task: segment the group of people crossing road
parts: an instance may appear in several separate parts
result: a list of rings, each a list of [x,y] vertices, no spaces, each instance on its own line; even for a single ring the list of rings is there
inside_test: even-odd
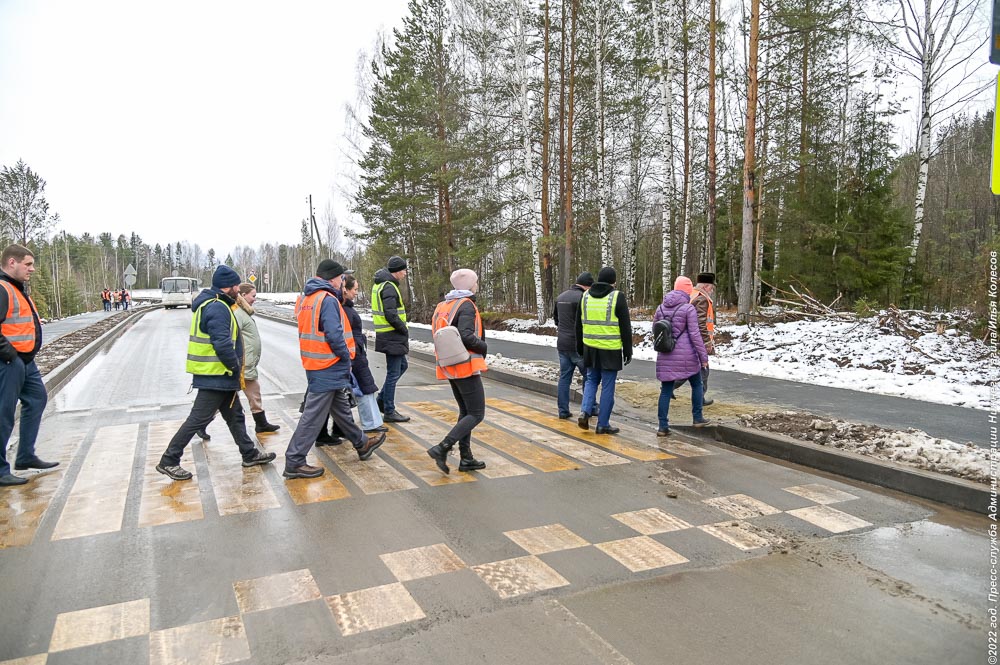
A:
[[[311,446],[350,441],[363,462],[383,444],[390,429],[383,423],[404,423],[411,419],[397,409],[396,386],[408,367],[409,332],[402,286],[409,270],[405,259],[395,255],[374,275],[371,299],[376,351],[385,355],[386,376],[380,389],[369,367],[366,340],[354,304],[360,285],[353,272],[331,258],[320,261],[314,277],[308,279],[295,307],[300,355],[308,383],[301,418],[287,446],[283,476],[289,479],[321,477],[325,469],[306,463]],[[193,477],[180,463],[183,452],[194,436],[209,438],[205,430],[218,412],[225,420],[246,467],[269,464],[277,457],[258,448],[248,433],[238,392],[246,394],[258,434],[272,433],[280,428],[266,419],[257,372],[263,346],[253,318],[256,289],[225,264],[216,269],[210,286],[193,299],[186,365],[198,394],[189,414],[167,445],[155,469],[178,482]],[[596,434],[613,435],[620,431],[611,422],[617,374],[633,359],[633,335],[626,295],[616,288],[617,272],[607,265],[596,276],[583,271],[572,286],[557,297],[554,308],[560,369],[557,406],[559,419],[570,419],[570,385],[577,370],[583,377],[582,407],[576,422],[584,430],[596,416]],[[34,269],[34,258],[29,249],[14,244],[3,250],[0,291],[0,486],[22,484],[28,481],[13,474],[6,460],[6,444],[12,432],[17,402],[23,404],[16,469],[47,469],[58,463],[40,460],[33,451],[47,395],[33,358],[42,344],[38,313],[24,287]],[[432,325],[437,379],[449,381],[459,412],[455,426],[427,452],[442,473],[449,474],[448,456],[457,444],[460,472],[480,471],[487,465],[472,454],[471,433],[485,419],[486,399],[482,376],[487,370],[487,342],[477,301],[479,277],[472,269],[457,269],[450,276],[452,288],[434,310]],[[659,348],[655,374],[662,385],[658,405],[658,436],[670,435],[669,408],[675,389],[688,382],[692,388],[692,416],[695,427],[709,424],[703,415],[710,357],[714,350],[714,274],[702,272],[695,282],[679,276],[653,317],[670,339],[669,348]],[[102,295],[106,310],[115,296],[105,289]],[[331,417],[336,431],[325,433]],[[127,302],[127,290],[117,294]],[[357,406],[359,424],[351,412]]]

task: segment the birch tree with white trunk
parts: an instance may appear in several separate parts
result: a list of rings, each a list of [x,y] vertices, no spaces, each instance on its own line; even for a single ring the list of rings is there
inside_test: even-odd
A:
[[[942,115],[962,107],[982,94],[988,84],[977,74],[987,62],[981,51],[989,37],[989,30],[979,9],[986,5],[978,0],[898,0],[897,14],[888,20],[871,20],[879,31],[888,50],[898,56],[897,65],[903,72],[919,81],[920,98],[917,145],[918,163],[916,189],[913,210],[914,227],[909,249],[907,281],[911,279],[919,248],[925,219],[924,206],[927,190],[930,160],[933,152],[933,123]]]
[[[526,9],[525,0],[517,0],[518,37],[516,54],[517,60],[517,69],[520,86],[521,122],[523,145],[524,171],[522,180],[524,197],[530,218],[530,231],[537,316],[538,323],[543,324],[546,319],[541,264],[542,260],[540,242],[542,234],[542,213],[539,197],[534,186],[529,115],[527,47]]]
[[[661,250],[662,254],[662,267],[661,276],[664,292],[668,291],[668,285],[672,283],[671,276],[671,259],[673,252],[673,222],[671,214],[671,205],[674,194],[673,161],[673,139],[670,120],[672,96],[670,74],[672,42],[668,15],[665,30],[661,21],[660,0],[652,0],[654,42],[658,63],[658,74],[660,93],[660,103],[664,134],[664,159],[666,163],[665,182],[663,189]],[[661,30],[665,36],[666,48],[661,48]]]

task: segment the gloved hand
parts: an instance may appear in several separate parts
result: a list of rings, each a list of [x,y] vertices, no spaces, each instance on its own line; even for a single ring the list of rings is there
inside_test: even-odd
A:
[[[9,344],[3,347],[0,351],[0,360],[8,364],[18,357],[17,351]]]
[[[632,355],[625,355],[623,358],[623,362],[626,367],[632,360]]]

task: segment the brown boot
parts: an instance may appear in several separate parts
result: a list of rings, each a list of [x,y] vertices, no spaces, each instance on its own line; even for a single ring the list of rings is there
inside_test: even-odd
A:
[[[360,461],[367,461],[372,455],[383,443],[386,437],[386,433],[383,432],[376,435],[367,435],[365,443],[361,447],[357,449]]]

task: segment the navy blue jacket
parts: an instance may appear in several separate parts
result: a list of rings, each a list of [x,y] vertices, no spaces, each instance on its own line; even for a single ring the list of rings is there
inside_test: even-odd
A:
[[[307,296],[322,290],[329,292],[333,297],[322,298],[319,327],[332,351],[340,360],[330,367],[320,370],[306,370],[309,393],[321,393],[351,387],[351,371],[352,363],[345,339],[341,317],[340,292],[332,287],[329,282],[317,277],[312,277],[306,283],[303,293]]]
[[[200,331],[209,336],[212,345],[218,358],[230,371],[230,375],[193,375],[193,388],[222,391],[240,391],[240,376],[244,354],[242,336],[237,332],[235,350],[232,341],[233,314],[230,308],[235,305],[235,301],[218,289],[211,288],[203,290],[192,302],[192,312],[196,311],[201,304],[219,297],[219,301],[208,303],[201,312]]]
[[[369,361],[367,357],[366,340],[362,327],[362,319],[355,309],[353,301],[348,299],[343,302],[343,306],[351,325],[356,347],[356,356],[352,364],[352,373],[357,381],[362,394],[368,395],[378,392],[379,388],[369,367]]]

